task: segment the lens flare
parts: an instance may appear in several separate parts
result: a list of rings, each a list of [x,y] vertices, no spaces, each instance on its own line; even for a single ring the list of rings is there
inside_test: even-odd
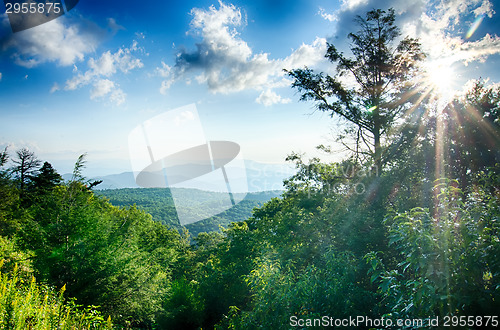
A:
[[[484,19],[484,15],[479,15],[481,16],[477,17],[473,24],[471,26],[466,35],[466,39],[467,39],[471,38],[474,33],[480,25],[483,19]]]
[[[435,61],[427,64],[427,83],[432,90],[435,95],[444,102],[448,101],[452,98],[455,93],[454,83],[455,83],[456,74],[451,66],[447,63],[443,61]]]

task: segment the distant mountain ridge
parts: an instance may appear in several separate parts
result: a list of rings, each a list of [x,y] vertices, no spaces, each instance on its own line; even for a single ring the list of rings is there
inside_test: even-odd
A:
[[[247,192],[255,192],[275,190],[283,190],[283,180],[293,175],[294,171],[293,166],[286,164],[269,164],[261,163],[249,160],[245,160],[245,165],[247,177],[248,188]],[[90,178],[91,181],[98,180],[102,180],[102,183],[94,188],[98,190],[132,188],[142,188],[135,183],[134,173],[130,171],[117,174],[113,174],[102,176],[98,176]],[[211,192],[210,182],[208,182],[202,187],[196,187],[190,186],[188,182],[180,187],[189,188],[200,188]],[[72,176],[71,174],[66,174],[62,176],[66,180],[70,180]]]

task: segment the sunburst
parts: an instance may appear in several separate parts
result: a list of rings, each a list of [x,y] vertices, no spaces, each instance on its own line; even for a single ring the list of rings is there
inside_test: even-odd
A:
[[[457,74],[450,64],[443,60],[438,61],[431,61],[426,64],[426,83],[431,90],[434,95],[440,102],[445,104],[449,102],[454,97],[457,90],[456,88],[457,80]]]

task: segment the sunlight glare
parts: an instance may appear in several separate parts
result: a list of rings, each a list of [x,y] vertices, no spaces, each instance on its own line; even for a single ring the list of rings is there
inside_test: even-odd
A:
[[[428,64],[427,71],[427,77],[428,83],[438,98],[445,102],[450,100],[453,96],[456,90],[453,88],[454,82],[456,75],[454,71],[447,63],[439,62],[432,62]]]

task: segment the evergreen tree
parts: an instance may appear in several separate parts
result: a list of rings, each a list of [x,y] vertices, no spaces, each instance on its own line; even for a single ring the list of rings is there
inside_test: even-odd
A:
[[[19,181],[20,195],[21,200],[23,200],[24,193],[28,182],[38,170],[38,168],[40,165],[40,161],[33,152],[29,151],[27,148],[23,148],[15,152],[17,157],[11,161],[14,163],[12,170],[17,176]]]
[[[289,76],[294,79],[292,86],[301,92],[300,101],[313,101],[318,109],[339,116],[350,124],[347,130],[356,143],[354,148],[348,146],[344,139],[340,138],[346,147],[355,152],[356,160],[368,156],[379,170],[385,161],[383,154],[383,143],[395,121],[403,115],[412,105],[411,100],[416,98],[416,92],[408,93],[417,86],[412,79],[417,73],[418,69],[417,63],[425,57],[416,39],[405,37],[395,46],[400,33],[399,29],[395,24],[395,14],[393,8],[386,11],[378,9],[367,12],[366,17],[357,16],[356,20],[360,28],[359,32],[347,35],[351,40],[350,48],[354,58],[348,58],[332,44],[328,44],[326,56],[332,63],[337,63],[337,73],[333,76],[323,73],[316,73],[308,68],[287,71]],[[355,86],[351,86],[353,80]]]
[[[43,166],[41,167],[37,176],[33,178],[33,183],[36,188],[41,190],[45,190],[50,189],[54,187],[62,182],[62,178],[60,174],[55,170],[49,162],[44,162]]]

